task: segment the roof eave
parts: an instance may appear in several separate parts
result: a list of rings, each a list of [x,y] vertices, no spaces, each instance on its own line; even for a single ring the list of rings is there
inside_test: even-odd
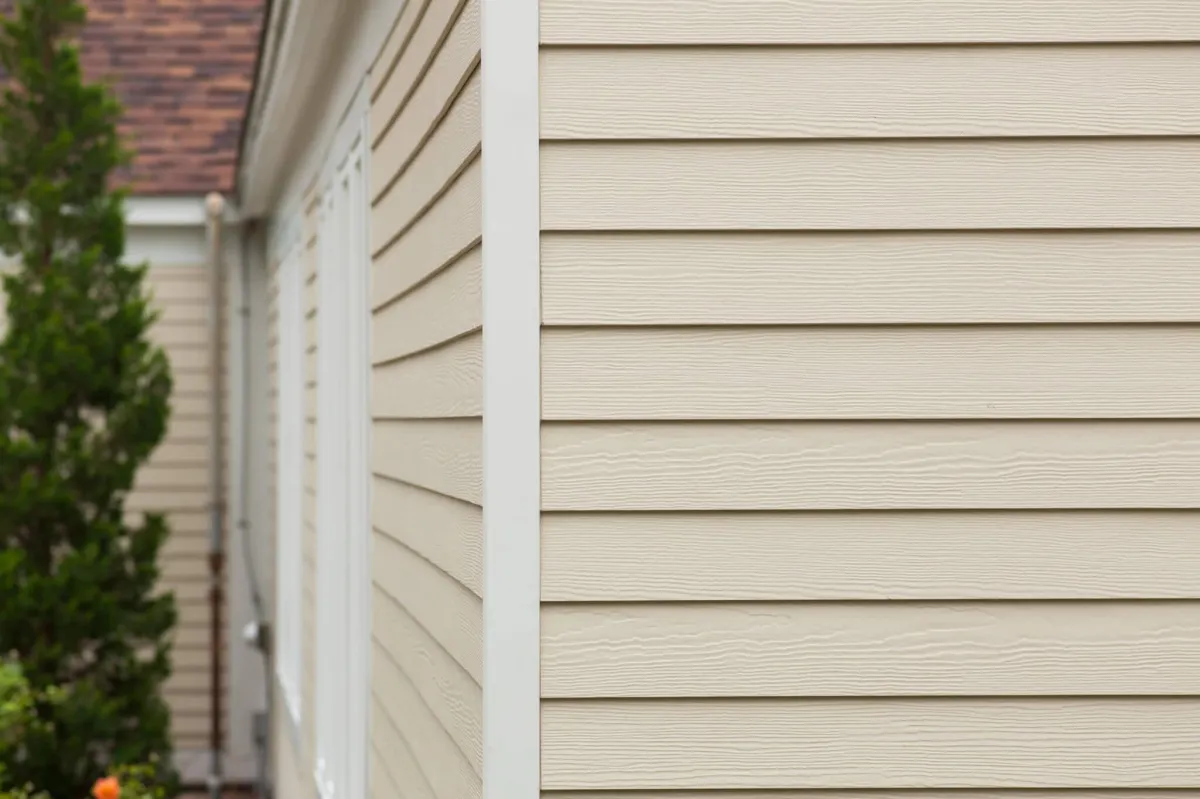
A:
[[[328,52],[329,41],[334,34],[340,0],[273,0],[270,4],[256,78],[245,126],[237,173],[237,195],[243,219],[263,215],[278,195],[306,106],[305,98],[310,96],[321,80],[323,61],[319,54]]]

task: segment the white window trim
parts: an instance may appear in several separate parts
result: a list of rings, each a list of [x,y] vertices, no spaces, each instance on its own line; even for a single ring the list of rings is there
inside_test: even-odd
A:
[[[305,352],[305,333],[303,299],[304,282],[302,248],[295,240],[282,255],[277,267],[278,303],[276,323],[278,398],[277,418],[276,575],[276,635],[275,656],[276,674],[287,712],[293,724],[298,726],[301,718],[302,641],[302,620],[301,616],[303,559],[302,542],[304,468],[303,445],[304,438]]]
[[[482,0],[482,72],[484,421],[483,426],[485,576],[484,580],[484,799],[539,799],[540,779],[540,323],[539,29],[538,0]]]
[[[369,323],[369,253],[365,110],[353,107],[346,123],[350,130],[349,144],[334,151],[336,158],[323,172],[320,227],[318,231],[320,295],[318,365],[319,370],[318,457],[316,749],[314,779],[321,799],[363,798],[367,793],[369,609],[370,499]]]

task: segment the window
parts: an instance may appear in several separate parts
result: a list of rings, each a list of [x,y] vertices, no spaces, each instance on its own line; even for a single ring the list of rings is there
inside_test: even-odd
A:
[[[368,614],[370,518],[369,510],[369,333],[367,208],[363,142],[360,134],[338,166],[322,199],[319,239],[318,449],[317,546],[316,781],[322,799],[362,798],[366,793],[369,622]]]
[[[276,578],[276,672],[287,709],[294,723],[299,724],[301,708],[300,689],[301,682],[302,528],[304,465],[305,330],[303,300],[304,275],[301,243],[297,240],[285,252],[277,268],[278,290],[276,326],[278,397],[277,415]]]

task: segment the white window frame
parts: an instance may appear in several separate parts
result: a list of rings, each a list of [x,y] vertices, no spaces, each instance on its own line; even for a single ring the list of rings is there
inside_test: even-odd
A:
[[[369,319],[369,254],[365,114],[349,120],[358,127],[348,150],[335,150],[330,179],[322,194],[319,228],[318,392],[317,662],[315,712],[315,779],[321,799],[359,799],[367,793],[370,622],[369,617],[370,496]]]
[[[304,473],[305,321],[303,302],[305,277],[301,243],[297,239],[287,246],[277,265],[278,292],[276,325],[278,398],[276,426],[277,446],[276,505],[276,631],[275,652],[276,674],[287,711],[293,724],[298,726],[301,718],[302,642],[303,517]]]

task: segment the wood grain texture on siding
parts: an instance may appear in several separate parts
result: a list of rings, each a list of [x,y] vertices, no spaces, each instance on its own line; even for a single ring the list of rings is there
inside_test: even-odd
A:
[[[937,510],[926,512],[674,513],[627,514],[553,513],[542,516],[542,599],[548,602],[661,602],[775,600],[1200,599],[1200,512],[1086,511],[959,512]]]
[[[1194,231],[990,232],[883,233],[579,233],[542,235],[543,321],[549,325],[887,324],[920,323],[1200,322],[1200,234]]]
[[[625,143],[547,143],[541,148],[542,224],[548,230],[779,229],[962,229],[1133,227],[1200,227],[1200,139],[1113,139],[1020,140]]]
[[[1010,699],[997,700],[909,699],[866,701],[851,699],[776,701],[716,700],[705,702],[622,701],[551,701],[543,704],[543,789],[552,790],[587,789],[896,788],[1068,787],[1173,788],[1200,784],[1200,699]]]
[[[1146,695],[1200,694],[1200,613],[1194,603],[1102,602],[934,604],[860,603],[556,605],[542,612],[542,689],[544,698],[715,697]]]
[[[482,503],[482,427],[480,419],[447,419],[443,420],[378,420],[375,424],[372,456],[374,472],[381,476],[404,482],[478,505]]]
[[[436,128],[375,205],[374,214],[389,221],[386,228],[372,230],[372,252],[378,251],[405,229],[427,208],[480,149],[481,130],[480,113],[480,73],[476,71],[475,75],[455,98],[445,117],[438,121]]]
[[[482,415],[483,379],[482,334],[475,333],[399,361],[375,367],[372,374],[372,409],[376,419],[476,417]]]
[[[901,0],[659,0],[540,0],[541,39],[545,44],[820,44],[917,43],[1193,41],[1200,38],[1200,9],[1190,0],[1141,0],[1134,5],[1124,0],[927,0],[917,3]]]
[[[389,189],[412,162],[472,75],[480,61],[480,15],[479,0],[468,0],[457,19],[445,43],[434,58],[432,64],[383,138],[378,140],[372,153],[371,174],[371,197],[376,201]]]
[[[482,629],[482,600],[464,586],[423,558],[387,536],[376,534],[374,538],[372,569],[374,584],[405,609],[462,667],[478,684],[482,684]]]
[[[427,706],[469,761],[476,773],[482,775],[483,761],[482,726],[482,689],[433,637],[390,597],[375,589],[372,607],[372,618],[376,620],[374,638],[389,654],[394,663],[407,675]]]
[[[549,49],[541,54],[542,137],[548,139],[676,139],[1159,135],[1200,133],[1200,49],[1189,46],[1068,46],[837,48],[779,48]]]
[[[618,423],[554,424],[543,426],[543,510],[715,510],[1009,508],[1200,508],[1200,422],[1172,422],[1104,422],[1102,429],[1088,423],[1048,422],[686,423]],[[413,437],[413,447],[427,446],[419,437]]]
[[[413,728],[410,719],[404,719],[406,729],[400,730],[400,720],[390,716],[393,711],[381,700],[379,692],[373,691],[371,720],[372,740],[372,750],[378,753],[388,773],[396,783],[405,787],[402,798],[440,799],[434,790],[426,773],[426,768],[432,768],[435,764],[423,764],[418,761],[413,745],[409,743],[408,738],[420,736],[422,730]],[[397,670],[393,664],[385,660],[384,675],[390,675]],[[428,748],[417,743],[417,747],[424,753]],[[403,676],[395,676],[396,681],[402,680]]]
[[[372,673],[379,676],[373,679],[373,692],[392,723],[405,730],[404,740],[410,747],[415,758],[437,797],[461,797],[465,799],[479,799],[482,795],[482,782],[462,752],[425,703],[407,675],[396,667],[377,643],[373,646]]]
[[[374,102],[389,80],[397,65],[398,60],[407,48],[416,29],[417,24],[428,8],[430,0],[414,0],[404,3],[368,73],[368,77],[371,82],[371,97]]]
[[[475,247],[450,265],[394,302],[375,310],[371,323],[372,358],[375,365],[405,357],[479,329],[482,325],[482,247]]]
[[[406,484],[375,477],[372,486],[372,519],[377,532],[392,538],[429,562],[481,597],[483,593],[483,547],[482,514],[480,507]]]
[[[377,308],[390,302],[471,249],[480,241],[482,228],[482,175],[481,160],[477,157],[427,212],[397,240],[376,257],[373,265],[372,306]],[[386,224],[386,220],[373,219],[372,224]]]
[[[420,17],[405,47],[392,67],[387,79],[372,102],[369,117],[369,123],[375,145],[385,136],[429,68],[466,0],[430,0]]]
[[[1054,418],[1200,417],[1200,326],[1102,327],[878,327],[689,329],[631,328],[545,330],[542,342],[544,419],[602,419],[783,419]]]
[[[392,776],[387,766],[383,763],[377,747],[372,747],[368,757],[368,796],[372,799],[400,799],[401,795],[396,781]]]

